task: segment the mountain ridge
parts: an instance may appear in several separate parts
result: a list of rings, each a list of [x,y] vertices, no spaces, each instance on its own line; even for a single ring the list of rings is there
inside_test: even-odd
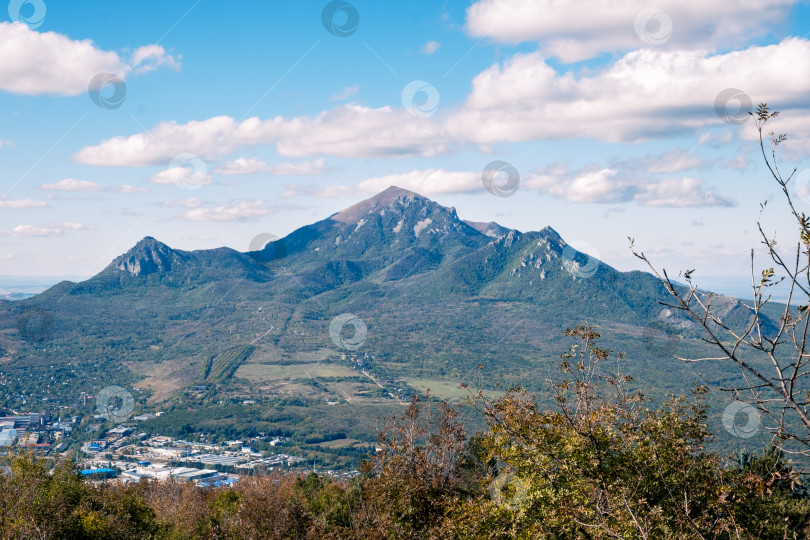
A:
[[[552,227],[526,233],[491,222],[465,222],[455,211],[418,194],[394,187],[312,224],[306,225],[256,251],[242,252],[227,247],[189,251],[175,249],[147,235],[98,274],[80,283],[63,282],[36,296],[15,302],[0,301],[0,374],[17,373],[28,401],[52,399],[56,405],[113,384],[132,389],[142,404],[165,407],[179,419],[200,405],[194,386],[211,387],[204,400],[206,414],[217,416],[219,403],[255,401],[285,410],[291,402],[313,409],[304,416],[326,422],[335,412],[328,403],[358,407],[349,417],[366,426],[369,438],[380,407],[393,407],[429,387],[449,400],[458,397],[458,384],[479,385],[491,392],[517,384],[534,391],[542,388],[549,368],[565,348],[564,329],[586,321],[601,327],[604,346],[633,356],[632,376],[654,381],[654,394],[688,393],[691,382],[709,377],[722,382],[734,375],[712,366],[700,376],[672,358],[677,350],[703,351],[696,325],[660,304],[670,297],[654,276],[639,271],[623,272],[572,248]],[[724,323],[744,326],[751,314],[735,299],[723,299]],[[356,348],[347,348],[335,321],[361,321],[365,330]],[[201,375],[216,357],[223,374],[212,383]],[[0,394],[0,408],[18,404],[21,389]],[[271,429],[295,432],[306,427],[282,423]],[[247,416],[235,422],[241,425],[252,422]]]
[[[501,239],[513,231],[519,234],[527,234],[494,222],[474,222],[460,219],[454,207],[445,207],[420,194],[395,186],[391,186],[385,190],[313,224],[304,226],[254,252],[240,252],[227,247],[221,247],[187,251],[173,248],[151,236],[144,237],[125,253],[116,258],[106,267],[129,272],[132,276],[148,275],[156,272],[171,271],[173,265],[187,263],[204,254],[225,253],[254,254],[253,258],[267,261],[280,259],[303,249],[321,234],[335,230],[345,230],[347,226],[353,225],[356,231],[366,223],[366,217],[376,212],[383,216],[389,210],[401,215],[412,203],[420,206],[425,214],[422,219],[409,225],[414,237],[418,238],[423,232],[441,232],[429,226],[434,225],[434,214],[444,213],[447,220],[443,226],[455,225],[456,231],[469,236],[477,233],[489,241]],[[540,234],[547,233],[559,240],[563,240],[555,230],[548,226],[536,232]],[[334,238],[337,244],[351,236],[338,234]],[[399,234],[403,225],[398,223],[391,230]]]

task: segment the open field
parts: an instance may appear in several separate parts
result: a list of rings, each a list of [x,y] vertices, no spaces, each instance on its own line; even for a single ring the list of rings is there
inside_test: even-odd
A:
[[[307,363],[283,365],[275,364],[245,364],[239,367],[235,374],[236,377],[247,379],[252,382],[262,382],[281,379],[292,379],[326,377],[358,377],[358,372],[344,366],[314,362],[316,363]]]
[[[461,400],[474,394],[477,390],[470,388],[461,388],[458,383],[446,380],[432,379],[409,379],[408,384],[417,390],[423,393],[429,389],[431,395],[444,400],[453,401]],[[485,390],[484,395],[489,398],[497,398],[503,396],[505,392],[490,390]]]
[[[291,354],[288,353],[279,348],[272,345],[261,344],[245,363],[248,364],[284,364],[292,362],[299,363],[308,363],[319,362],[329,357],[335,357],[335,351],[327,348],[320,348],[313,350],[301,350]]]
[[[359,444],[361,445],[365,445],[369,444],[356,439],[344,438],[345,439],[340,439],[319,443],[318,447],[319,446],[332,449],[353,447]]]

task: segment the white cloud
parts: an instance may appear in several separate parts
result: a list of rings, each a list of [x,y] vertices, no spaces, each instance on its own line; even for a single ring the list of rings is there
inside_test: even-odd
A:
[[[67,178],[54,183],[46,183],[38,186],[38,189],[53,191],[88,192],[102,192],[125,193],[129,194],[136,193],[145,193],[149,191],[146,188],[138,187],[127,184],[106,187],[96,182]]]
[[[276,176],[317,176],[323,174],[326,170],[324,166],[324,158],[296,163],[281,162],[271,166],[256,158],[240,158],[224,163],[213,171],[215,174],[230,175],[248,175],[265,173]]]
[[[810,155],[810,111],[804,110],[791,109],[782,111],[779,116],[766,122],[763,132],[763,137],[767,150],[769,143],[768,133],[773,132],[777,134],[787,134],[788,140],[779,146],[787,156],[795,160],[800,160]],[[740,137],[746,140],[759,142],[758,133],[753,127],[751,123],[746,123]],[[775,109],[780,110],[778,103],[786,103],[787,100],[769,99],[768,103],[776,105]]]
[[[542,0],[480,0],[467,8],[467,30],[474,37],[485,37],[494,41],[514,44],[527,41],[537,41],[543,54],[557,57],[564,62],[572,62],[594,57],[605,52],[622,52],[647,45],[635,32],[637,16],[652,6],[662,11],[672,24],[671,33],[663,37],[666,44],[681,48],[712,47],[724,44],[739,44],[767,30],[785,19],[790,7],[797,0],[667,0],[651,4],[646,0],[580,0],[576,1]],[[651,22],[646,31],[655,33],[661,29]]]
[[[627,187],[623,186],[621,182],[616,180],[617,172],[608,168],[598,171],[586,173],[576,177],[565,187],[560,183],[548,190],[557,196],[562,192],[569,201],[580,203],[612,203],[626,200]]]
[[[39,189],[57,191],[99,192],[105,188],[100,184],[95,182],[67,178],[54,183],[49,183],[43,184],[38,187]]]
[[[91,40],[76,41],[55,32],[38,33],[22,23],[0,22],[0,58],[4,58],[0,65],[0,90],[26,95],[48,94],[62,96],[73,96],[87,91],[91,79],[99,73],[108,72],[124,78],[131,72],[139,73],[151,70],[161,66],[179,69],[179,60],[167,54],[163,48],[157,45],[150,45],[136,49],[130,56],[124,57],[113,51],[100,50]]]
[[[66,232],[91,229],[79,223],[70,222],[66,222],[61,224],[52,224],[36,226],[28,225],[19,225],[15,227],[10,231],[3,234],[4,236],[21,237],[56,237],[63,236]]]
[[[4,140],[0,140],[0,148],[8,147],[13,146],[13,145],[14,144],[9,141]]]
[[[215,221],[219,222],[236,221],[246,221],[267,215],[268,211],[264,206],[264,200],[245,200],[230,204],[224,204],[212,209],[198,208],[189,211],[182,215],[183,218],[194,221]]]
[[[147,193],[148,189],[141,187],[134,186],[127,184],[123,184],[123,185],[110,188],[107,189],[107,191],[130,194],[139,193]]]
[[[669,51],[658,49],[645,49],[631,52],[611,65],[580,77],[567,73],[560,75],[537,53],[515,55],[502,65],[495,64],[474,78],[472,91],[463,107],[448,119],[447,128],[478,143],[573,138],[587,138],[613,142],[630,142],[657,137],[665,137],[724,124],[715,112],[715,101],[719,93],[728,88],[740,88],[755,103],[762,101],[789,104],[803,104],[810,87],[810,79],[801,75],[810,71],[810,41],[791,37],[776,45],[755,47],[720,55],[712,55],[705,51]]]
[[[211,184],[211,176],[188,167],[179,166],[170,168],[159,172],[149,178],[149,182],[157,184],[170,185],[176,185],[180,187],[186,187],[193,188]]]
[[[639,193],[634,198],[644,206],[689,207],[710,207],[714,206],[727,207],[735,206],[734,201],[727,197],[722,196],[710,189],[706,188],[702,180],[689,177],[678,179],[667,179],[657,182],[640,186]]]
[[[339,92],[330,97],[330,100],[335,101],[341,101],[345,100],[359,92],[359,85],[355,84],[344,88]]]
[[[194,198],[182,200],[171,200],[165,201],[160,203],[160,206],[167,207],[176,207],[195,208],[200,207],[202,203],[201,203],[200,199]]]
[[[368,193],[375,193],[380,192],[393,185],[425,195],[482,191],[483,189],[480,173],[453,171],[447,171],[443,169],[429,169],[425,170],[416,170],[408,172],[371,178],[359,182],[357,186],[360,191]]]
[[[263,144],[267,145],[276,144],[276,150],[282,156],[303,157],[321,154],[349,157],[397,157],[418,155],[430,157],[446,152],[449,146],[438,124],[414,117],[404,110],[389,107],[369,108],[352,104],[347,104],[311,117],[304,116],[287,119],[280,117],[264,120],[255,117],[239,122],[231,117],[223,116],[181,124],[174,122],[161,122],[149,131],[126,137],[121,136],[103,141],[100,145],[83,148],[74,157],[75,161],[82,164],[99,166],[147,166],[167,164],[175,156],[181,153],[191,153],[210,161],[228,155],[241,148]]]
[[[4,196],[0,196],[0,209],[20,209],[43,208],[48,206],[46,202],[29,199],[15,200],[9,200]]]
[[[154,44],[140,47],[134,52],[130,61],[130,67],[134,68],[135,74],[140,74],[152,71],[160,67],[167,67],[175,70],[179,70],[181,66],[179,59],[165,53],[163,47]]]
[[[472,91],[460,109],[429,118],[415,118],[403,108],[383,107],[371,108],[349,103],[309,117],[234,120],[226,115],[189,123],[161,122],[147,132],[113,138],[80,150],[73,158],[79,163],[100,166],[140,166],[165,165],[179,153],[191,153],[213,162],[242,148],[274,144],[277,153],[291,158],[328,155],[355,158],[436,157],[467,144],[485,147],[500,143],[552,139],[591,139],[613,142],[628,142],[701,132],[717,126],[726,131],[741,128],[727,125],[715,112],[715,99],[726,88],[741,88],[754,102],[765,101],[796,107],[804,106],[810,87],[810,41],[793,37],[778,44],[715,55],[705,51],[646,49],[633,51],[609,65],[580,74],[556,72],[540,53],[517,54],[501,64],[492,65],[474,78]],[[807,118],[797,118],[795,128],[810,138],[810,129],[798,124]],[[688,167],[691,159],[681,164],[677,155],[672,167]]]
[[[422,47],[421,52],[424,54],[431,55],[438,51],[441,46],[441,43],[437,41],[429,41]]]
[[[73,158],[80,164],[102,166],[139,166],[168,165],[175,156],[185,153],[195,154],[207,159],[216,156],[228,155],[236,148],[257,144],[270,136],[261,129],[263,123],[257,118],[251,118],[240,123],[231,117],[220,116],[201,121],[193,121],[186,124],[179,124],[173,121],[159,123],[152,130],[127,137],[121,136],[106,140],[97,146],[87,147],[79,151]]]
[[[238,159],[224,163],[219,167],[212,171],[217,174],[228,175],[247,175],[267,172],[269,169],[268,165],[264,162],[256,158],[238,158]]]
[[[291,163],[281,162],[269,167],[267,172],[273,175],[284,176],[318,176],[323,174],[327,171],[324,165],[324,159],[321,158],[310,161],[306,161],[298,163]]]
[[[657,180],[641,177],[625,176],[613,169],[588,170],[571,172],[560,166],[553,166],[546,170],[537,170],[522,183],[520,189],[532,189],[546,192],[553,196],[565,199],[571,202],[585,204],[609,204],[634,202],[644,206],[669,207],[688,207],[735,206],[734,200],[717,193],[704,185],[702,180],[689,177],[677,179],[671,178]]]

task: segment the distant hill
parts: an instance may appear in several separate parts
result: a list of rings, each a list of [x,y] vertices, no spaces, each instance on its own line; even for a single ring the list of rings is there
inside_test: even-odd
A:
[[[9,300],[16,300],[28,298],[40,293],[57,283],[66,280],[70,280],[85,279],[74,276],[30,276],[8,275],[0,275],[0,299]]]

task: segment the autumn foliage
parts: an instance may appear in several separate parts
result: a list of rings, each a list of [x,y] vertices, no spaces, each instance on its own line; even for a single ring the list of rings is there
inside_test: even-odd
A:
[[[584,324],[566,332],[573,344],[562,356],[558,376],[548,381],[553,407],[539,407],[537,398],[515,388],[494,402],[474,395],[469,402],[487,417],[488,429],[471,437],[464,431],[457,409],[429,400],[414,400],[402,416],[388,421],[379,436],[380,451],[351,479],[325,475],[273,472],[244,479],[232,488],[205,489],[188,483],[144,481],[136,485],[97,485],[83,481],[69,462],[59,463],[52,472],[29,453],[10,457],[11,471],[0,477],[0,539],[218,539],[587,538],[678,538],[806,538],[810,533],[810,506],[799,476],[773,447],[760,456],[720,456],[705,449],[711,437],[706,428],[705,388],[696,387],[691,398],[679,397],[653,409],[622,369],[622,358],[598,347],[598,330]]]

